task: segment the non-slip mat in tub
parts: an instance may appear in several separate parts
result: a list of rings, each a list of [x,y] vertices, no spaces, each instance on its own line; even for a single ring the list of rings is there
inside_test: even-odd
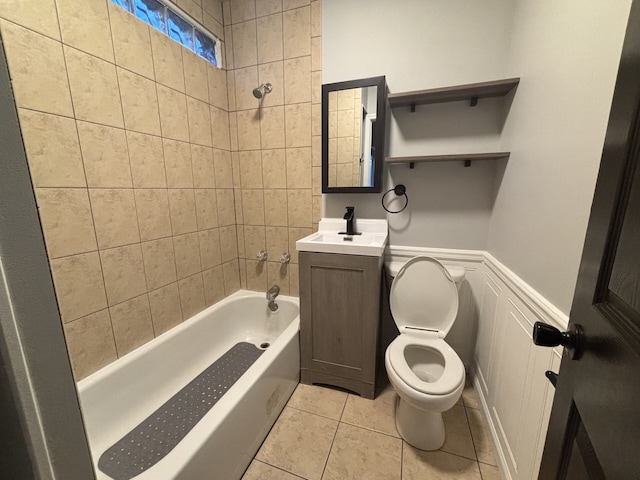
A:
[[[264,352],[251,344],[242,341],[234,346],[135,428],[103,453],[98,462],[99,469],[116,480],[128,480],[150,468],[162,459],[177,445],[257,359]]]

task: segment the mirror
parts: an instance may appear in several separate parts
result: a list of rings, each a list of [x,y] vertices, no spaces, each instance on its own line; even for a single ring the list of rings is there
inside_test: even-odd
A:
[[[385,76],[322,85],[322,193],[379,193],[381,189],[382,172],[384,152],[385,119],[387,92]]]

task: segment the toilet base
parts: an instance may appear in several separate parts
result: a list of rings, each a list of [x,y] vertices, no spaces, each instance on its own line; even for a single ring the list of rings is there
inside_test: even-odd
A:
[[[441,412],[432,412],[419,409],[411,405],[399,396],[396,408],[396,425],[398,432],[403,439],[412,446],[421,450],[437,450],[442,447],[445,441],[445,431],[444,424]]]

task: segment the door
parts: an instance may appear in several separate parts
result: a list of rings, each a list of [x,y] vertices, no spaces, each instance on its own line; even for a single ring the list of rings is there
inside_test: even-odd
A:
[[[572,360],[567,347],[561,364],[539,478],[544,480],[585,479],[640,480],[640,325],[640,169],[638,163],[640,148],[640,2],[636,0],[631,11],[618,74],[601,163],[570,319],[570,329],[574,324],[582,327],[576,358]]]

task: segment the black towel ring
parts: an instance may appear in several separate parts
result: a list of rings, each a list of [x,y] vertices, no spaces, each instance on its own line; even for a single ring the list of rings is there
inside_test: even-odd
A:
[[[382,205],[383,209],[389,213],[395,214],[400,213],[406,209],[409,201],[406,192],[406,188],[403,184],[399,184],[394,187],[386,192],[385,193],[382,198]],[[405,203],[403,207],[399,210],[395,211],[389,210],[385,205],[385,199],[387,195],[393,191],[397,196],[405,196]]]

